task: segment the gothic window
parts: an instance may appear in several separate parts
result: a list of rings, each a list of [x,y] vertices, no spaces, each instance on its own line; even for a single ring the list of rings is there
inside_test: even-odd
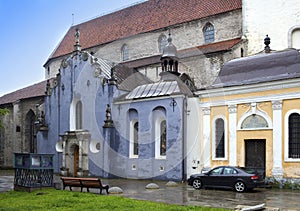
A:
[[[75,113],[76,119],[75,118],[76,124],[76,130],[81,129],[82,129],[82,105],[81,101],[78,101],[76,104],[76,109]]]
[[[212,24],[208,23],[207,23],[204,28],[203,30],[204,32],[205,43],[210,43],[214,42],[214,28]]]
[[[296,113],[291,113],[293,114],[289,115],[288,122],[288,158],[300,158],[300,114]]]
[[[165,35],[161,35],[158,40],[159,52],[163,52],[164,47],[166,46],[168,42],[167,41],[167,37]]]
[[[128,45],[124,44],[122,47],[121,51],[122,61],[126,61],[129,60],[129,50]]]
[[[224,158],[225,156],[225,135],[224,120],[220,118],[217,118],[215,122],[215,157],[218,158]]]

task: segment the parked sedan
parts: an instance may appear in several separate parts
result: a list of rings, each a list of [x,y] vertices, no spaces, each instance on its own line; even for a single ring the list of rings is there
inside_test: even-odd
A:
[[[246,190],[250,190],[259,186],[263,185],[264,181],[261,177],[254,173],[249,173],[242,169],[237,167],[227,166],[219,166],[205,173],[201,174],[197,174],[191,175],[188,180],[188,184],[196,189],[204,188],[208,187],[219,188],[223,188],[232,189],[238,192],[243,192]]]

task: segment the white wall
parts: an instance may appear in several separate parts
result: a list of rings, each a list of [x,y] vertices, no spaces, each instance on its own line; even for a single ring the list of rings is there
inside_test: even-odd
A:
[[[270,46],[272,50],[280,50],[285,49],[289,47],[298,47],[296,46],[289,46],[289,40],[291,40],[291,34],[289,37],[289,32],[293,27],[297,26],[300,28],[300,0],[243,0],[243,35],[245,35],[249,42],[248,51],[248,55],[260,52],[264,49],[264,41],[263,41],[267,34],[268,34],[271,39],[271,42]]]

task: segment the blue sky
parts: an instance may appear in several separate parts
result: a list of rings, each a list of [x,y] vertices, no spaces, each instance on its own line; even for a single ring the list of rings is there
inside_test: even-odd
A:
[[[0,51],[0,96],[39,82],[44,80],[44,70],[43,66],[47,59],[63,37],[72,24],[77,24],[99,16],[131,5],[142,0],[49,0],[0,0],[0,47],[2,48]]]

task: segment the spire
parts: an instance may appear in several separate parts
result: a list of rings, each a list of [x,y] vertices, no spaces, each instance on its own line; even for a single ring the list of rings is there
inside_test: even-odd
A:
[[[81,45],[79,44],[80,38],[80,33],[78,28],[77,27],[74,35],[75,39],[74,52],[81,51]]]
[[[170,72],[177,75],[180,75],[180,73],[178,73],[178,63],[177,48],[173,45],[172,40],[170,29],[169,30],[169,36],[167,40],[168,42],[166,46],[164,47],[163,52],[161,58],[162,71],[165,72]]]

